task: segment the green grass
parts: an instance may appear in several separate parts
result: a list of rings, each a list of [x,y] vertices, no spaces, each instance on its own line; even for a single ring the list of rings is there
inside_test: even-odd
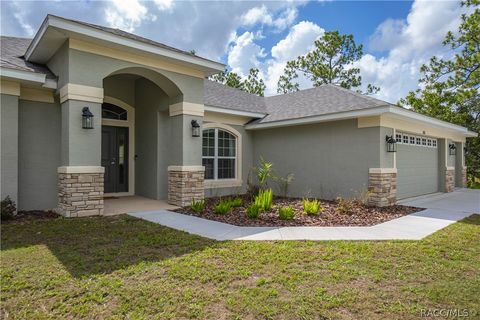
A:
[[[1,226],[2,249],[1,254],[1,318],[36,319],[82,318],[135,319],[153,318],[164,319],[189,318],[230,319],[418,319],[423,308],[463,308],[480,310],[478,295],[480,291],[480,214],[450,226],[422,241],[351,242],[347,241],[323,242],[216,242],[163,227],[127,216],[51,220]]]

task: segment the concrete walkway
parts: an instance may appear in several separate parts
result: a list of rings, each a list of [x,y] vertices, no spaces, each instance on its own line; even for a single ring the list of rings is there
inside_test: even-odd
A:
[[[459,189],[452,193],[446,194],[435,194],[431,196],[406,200],[401,204],[426,208],[422,211],[370,227],[242,227],[176,213],[165,210],[150,211],[131,213],[130,215],[175,229],[217,240],[419,240],[437,231],[474,213],[480,213],[480,190]]]

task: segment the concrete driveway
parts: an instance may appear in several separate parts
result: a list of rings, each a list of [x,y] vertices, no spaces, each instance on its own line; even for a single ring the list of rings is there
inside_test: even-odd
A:
[[[428,209],[436,209],[450,211],[470,213],[480,213],[480,190],[470,189],[458,189],[451,193],[440,193],[399,201],[399,204],[418,207]]]

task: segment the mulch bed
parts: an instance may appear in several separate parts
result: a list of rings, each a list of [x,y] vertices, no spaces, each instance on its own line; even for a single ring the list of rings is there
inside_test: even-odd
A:
[[[31,210],[29,211],[18,211],[16,215],[11,219],[7,220],[2,220],[1,222],[2,224],[17,223],[26,222],[36,220],[45,220],[56,219],[60,217],[62,217],[56,213],[52,211],[35,210]]]
[[[258,219],[251,219],[246,216],[245,212],[251,201],[247,196],[241,196],[244,202],[243,206],[234,208],[228,213],[224,215],[214,213],[213,205],[219,201],[219,198],[212,198],[206,199],[206,210],[202,213],[197,213],[186,207],[175,210],[176,212],[239,226],[343,226],[371,226],[423,210],[424,209],[420,208],[397,205],[386,207],[379,207],[367,206],[357,202],[354,203],[352,210],[347,213],[342,213],[338,212],[338,204],[334,201],[321,200],[321,206],[325,209],[318,215],[314,216],[310,216],[303,213],[302,200],[294,198],[274,198],[272,209],[262,213]],[[283,206],[292,206],[295,211],[295,217],[291,220],[281,220],[278,216],[278,208]]]

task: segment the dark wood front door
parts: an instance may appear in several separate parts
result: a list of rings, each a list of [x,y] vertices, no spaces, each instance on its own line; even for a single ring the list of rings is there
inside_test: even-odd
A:
[[[104,186],[104,192],[107,193],[128,192],[128,127],[102,126],[102,166],[105,167]]]

